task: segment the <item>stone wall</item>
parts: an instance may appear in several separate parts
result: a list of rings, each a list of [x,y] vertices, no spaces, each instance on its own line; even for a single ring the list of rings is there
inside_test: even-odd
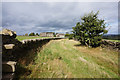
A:
[[[23,62],[25,63],[23,63],[24,65],[28,65],[32,62],[35,62],[33,61],[36,56],[37,52],[41,50],[39,49],[43,48],[41,47],[50,41],[51,40],[55,40],[60,39],[62,38],[54,38],[38,39],[30,39],[21,41],[21,42],[14,38],[15,39],[11,39],[11,42],[7,41],[9,42],[3,43],[2,58],[2,73],[3,71],[2,75],[2,79],[7,79],[5,78],[10,79],[11,79],[17,76],[15,76],[15,73],[19,73],[20,74],[18,70],[19,68],[19,64],[23,64],[22,63]],[[15,64],[12,63],[17,63],[17,65]],[[17,77],[19,76],[18,74]],[[3,36],[5,36],[4,34]],[[12,73],[9,73],[10,72]]]
[[[38,51],[38,48],[40,48],[51,40],[63,39],[61,38],[46,38],[42,39],[30,39],[21,41],[21,42],[16,39],[11,39],[15,41],[11,41],[11,44],[10,42],[8,43],[3,43],[2,57],[3,61],[17,61],[21,58],[27,56],[27,53],[28,55],[30,51],[31,53],[31,49],[34,53],[37,49]]]
[[[2,29],[4,30],[0,31],[0,36],[2,36],[2,61],[6,61],[4,62],[9,61],[19,61],[17,60],[24,58],[22,57],[28,56],[28,54],[32,52],[34,53],[38,50],[40,50],[37,48],[40,48],[45,44],[51,40],[55,40],[60,39],[62,38],[51,38],[37,39],[31,39],[20,41],[16,39],[16,35],[17,36],[15,31],[12,31],[8,29]]]
[[[107,40],[102,40],[102,42],[101,47],[106,48],[113,49],[119,51],[120,51],[120,42],[115,42]]]
[[[102,40],[101,47],[103,48],[112,49],[118,51],[120,51],[120,42],[115,42],[107,40]],[[75,39],[73,40],[77,41],[79,40]]]
[[[11,79],[16,76],[12,75],[14,74],[14,72],[18,72],[19,74],[19,66],[20,68],[19,64],[23,64],[21,63],[24,62],[24,65],[27,65],[32,62],[35,62],[33,61],[36,56],[37,53],[40,52],[41,48],[42,50],[42,46],[49,42],[50,40],[54,40],[61,39],[63,38],[52,38],[36,39],[31,39],[20,41],[16,39],[16,32],[6,29],[4,29],[4,30],[0,32],[0,36],[2,36],[2,79],[3,79],[7,80],[5,79],[7,78]],[[15,71],[15,68],[17,69],[18,71],[16,71]]]

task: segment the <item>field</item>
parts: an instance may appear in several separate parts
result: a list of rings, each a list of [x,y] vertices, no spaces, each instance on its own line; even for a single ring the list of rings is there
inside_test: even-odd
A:
[[[36,39],[45,38],[49,38],[51,37],[46,37],[34,36],[18,36],[15,38],[21,41],[27,39]],[[115,42],[120,42],[120,40],[115,40],[105,39],[103,40],[107,40]]]
[[[105,39],[103,40],[107,40],[115,42],[120,42],[120,40],[115,40]]]
[[[24,73],[21,77],[21,78],[25,77],[26,78],[117,78],[118,76],[118,52],[113,51],[111,50],[103,49],[99,47],[97,48],[90,48],[83,46],[80,45],[78,41],[70,40],[66,39],[63,39],[59,40],[53,40],[48,43],[49,44],[44,45],[41,51],[37,53],[36,58],[35,56],[34,62],[30,62],[32,63],[24,67],[32,71],[30,75],[26,75]]]
[[[47,38],[49,37],[45,37],[35,36],[17,36],[16,39],[18,39],[20,41],[27,39],[38,39],[43,38]]]

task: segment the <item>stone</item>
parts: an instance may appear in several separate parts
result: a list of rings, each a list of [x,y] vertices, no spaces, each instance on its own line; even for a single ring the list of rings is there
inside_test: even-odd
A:
[[[7,62],[2,62],[2,72],[15,72],[15,68],[16,62],[12,61],[5,61]]]
[[[5,49],[14,49],[12,48],[16,45],[12,44],[6,44],[4,45]]]
[[[2,29],[4,30],[0,31],[0,34],[7,35],[9,35],[11,37],[16,38],[16,32],[8,29]]]
[[[13,79],[15,75],[15,73],[2,73],[2,80],[13,80]]]
[[[101,47],[105,48],[114,49],[118,51],[120,50],[120,42],[115,42],[107,40],[102,40],[102,46]]]

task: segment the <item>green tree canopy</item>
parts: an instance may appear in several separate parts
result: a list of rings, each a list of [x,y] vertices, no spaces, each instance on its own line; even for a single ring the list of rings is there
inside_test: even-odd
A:
[[[38,32],[37,34],[36,32],[36,36],[39,36]]]
[[[94,13],[93,12],[89,13],[89,14],[82,17],[81,19],[81,23],[79,22],[77,23],[75,27],[73,27],[74,38],[75,38],[81,42],[81,44],[89,46],[96,47],[100,45],[102,39],[102,35],[108,32],[106,29],[107,26],[106,25],[105,21],[103,19],[99,19],[98,17],[98,13],[100,12]]]
[[[66,31],[65,37],[69,37],[71,35],[67,32]]]
[[[28,36],[28,33],[26,33],[25,36]]]
[[[28,35],[30,36],[35,36],[35,33],[33,32]]]

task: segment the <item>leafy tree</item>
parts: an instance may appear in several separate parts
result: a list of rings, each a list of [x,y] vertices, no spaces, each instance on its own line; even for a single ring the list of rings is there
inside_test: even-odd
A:
[[[37,34],[36,32],[36,36],[39,36],[38,32]]]
[[[54,37],[56,37],[56,35],[57,34],[53,33]]]
[[[30,36],[35,36],[35,33],[33,32],[28,35]]]
[[[74,34],[69,34],[69,39],[73,39]]]
[[[26,33],[25,36],[28,36],[28,33]]]
[[[65,36],[66,37],[68,38],[70,35],[69,33],[66,33]]]
[[[106,27],[106,24],[103,19],[99,19],[98,17],[98,13],[100,12],[94,13],[93,12],[89,13],[89,14],[84,16],[81,18],[82,22],[80,23],[79,21],[74,28],[73,26],[73,29],[74,37],[81,42],[81,44],[93,47],[101,46],[100,45],[102,39],[102,35],[108,32],[106,29],[107,25]]]
[[[68,38],[70,35],[71,34],[64,34],[66,35],[64,36]]]

